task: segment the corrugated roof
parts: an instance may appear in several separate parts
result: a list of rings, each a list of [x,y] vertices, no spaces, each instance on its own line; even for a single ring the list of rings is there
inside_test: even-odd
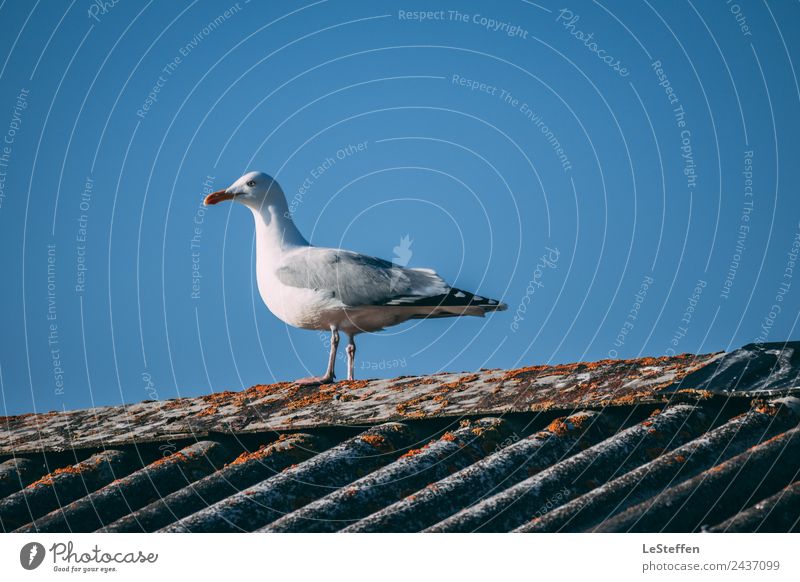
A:
[[[281,384],[202,397],[71,412],[28,415],[0,419],[0,509],[0,523],[5,531],[359,531],[522,531],[796,531],[800,520],[798,497],[800,454],[797,343],[751,345],[731,353],[574,364],[372,381],[344,382],[316,390]]]

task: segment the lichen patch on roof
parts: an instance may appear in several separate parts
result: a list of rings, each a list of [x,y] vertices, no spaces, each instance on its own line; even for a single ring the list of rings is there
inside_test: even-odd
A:
[[[317,389],[283,383],[172,401],[4,419],[3,446],[14,448],[12,458],[0,461],[0,530],[24,532],[145,531],[393,531],[797,531],[800,527],[797,478],[800,473],[800,399],[795,395],[800,364],[795,355],[798,343],[747,346],[732,353],[572,364],[334,384]]]
[[[721,357],[721,353],[698,356],[690,355],[632,360],[612,360],[551,366],[533,366],[515,370],[487,370],[476,373],[447,373],[430,376],[339,383],[321,387],[307,387],[289,383],[255,386],[239,392],[225,391],[204,396],[75,411],[0,418],[0,454],[41,450],[62,450],[204,436],[212,432],[243,433],[294,430],[323,426],[359,425],[424,418],[552,410],[567,410],[663,400],[657,392]]]
[[[591,408],[682,400],[699,401],[718,393],[738,396],[735,379],[744,365],[746,385],[751,388],[753,378],[766,374],[769,378],[759,381],[770,394],[791,392],[796,383],[791,371],[800,369],[798,343],[752,345],[730,353],[597,361],[547,366],[540,365],[511,370],[482,370],[476,373],[444,373],[430,376],[344,382],[318,388],[286,383],[254,386],[242,391],[225,391],[197,397],[73,411],[15,416],[0,419],[0,454],[62,450],[201,437],[214,433],[240,434],[299,430],[328,426],[358,426],[405,420]],[[769,380],[771,364],[777,371],[777,380]]]

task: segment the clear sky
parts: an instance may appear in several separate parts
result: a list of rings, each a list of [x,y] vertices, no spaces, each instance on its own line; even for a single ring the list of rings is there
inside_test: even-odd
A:
[[[0,8],[0,234],[3,249],[0,294],[2,408],[8,414],[197,395],[322,373],[326,362],[325,336],[284,326],[261,303],[254,280],[253,229],[251,213],[237,204],[202,208],[203,194],[226,186],[249,169],[274,174],[286,192],[299,228],[313,244],[347,248],[416,267],[433,267],[450,283],[508,303],[509,311],[494,316],[409,323],[360,340],[356,376],[365,378],[730,349],[755,341],[797,339],[800,274],[794,263],[800,240],[798,139],[800,95],[794,63],[800,62],[800,5],[786,2],[432,2],[175,2],[4,1]]]

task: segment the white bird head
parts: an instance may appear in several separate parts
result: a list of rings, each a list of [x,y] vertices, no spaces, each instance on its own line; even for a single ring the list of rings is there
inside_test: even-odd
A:
[[[233,200],[241,203],[257,211],[271,204],[285,204],[285,196],[277,181],[266,173],[254,171],[245,174],[227,188],[210,194],[204,200],[204,205],[213,205],[226,200]]]

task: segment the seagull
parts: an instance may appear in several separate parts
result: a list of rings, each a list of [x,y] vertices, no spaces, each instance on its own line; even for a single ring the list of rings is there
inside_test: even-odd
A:
[[[262,172],[248,172],[225,189],[207,195],[204,200],[206,206],[229,200],[240,203],[250,209],[255,220],[257,286],[262,300],[276,317],[291,326],[303,329],[330,331],[331,337],[328,365],[325,375],[299,379],[296,383],[302,385],[328,384],[335,381],[334,369],[340,332],[347,335],[347,380],[354,380],[355,335],[365,332],[375,332],[411,319],[443,318],[468,315],[482,317],[488,312],[506,310],[506,304],[451,287],[434,270],[423,268],[407,268],[385,260],[342,249],[313,246],[303,236],[294,223],[283,190],[274,178]]]

